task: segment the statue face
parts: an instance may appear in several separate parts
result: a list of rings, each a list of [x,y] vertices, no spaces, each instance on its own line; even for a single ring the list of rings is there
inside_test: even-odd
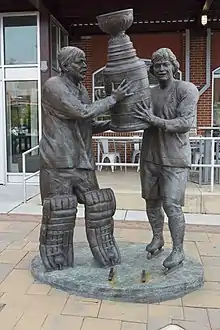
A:
[[[87,68],[86,59],[84,54],[80,54],[79,56],[75,57],[73,61],[70,61],[68,65],[66,67],[66,71],[75,81],[79,82],[85,79]]]
[[[173,67],[172,63],[168,60],[159,60],[161,61],[154,62],[153,65],[153,69],[155,77],[160,81],[165,81],[170,79],[173,78]]]

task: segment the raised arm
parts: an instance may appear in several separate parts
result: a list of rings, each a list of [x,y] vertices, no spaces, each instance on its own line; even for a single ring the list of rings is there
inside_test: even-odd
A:
[[[130,84],[123,81],[120,85],[116,90],[112,90],[112,95],[105,98],[106,99],[99,100],[91,104],[84,104],[72,93],[69,90],[66,85],[57,79],[50,78],[45,84],[43,89],[42,102],[43,104],[47,104],[51,106],[51,111],[55,112],[57,116],[66,119],[91,119],[98,116],[103,113],[107,111],[118,102],[131,95],[128,92]]]
[[[42,104],[50,104],[57,116],[66,119],[91,119],[109,110],[113,106],[115,105],[117,101],[116,96],[112,95],[106,98],[95,102],[91,104],[84,104],[80,102],[74,94],[69,92],[68,88],[63,84],[52,80],[48,80],[45,84],[43,91],[42,100]]]

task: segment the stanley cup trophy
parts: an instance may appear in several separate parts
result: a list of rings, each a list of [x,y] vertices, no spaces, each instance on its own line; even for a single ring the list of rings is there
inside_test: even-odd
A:
[[[146,123],[134,117],[135,113],[134,108],[139,101],[143,100],[148,104],[150,97],[150,93],[147,69],[145,62],[139,59],[136,54],[136,50],[134,48],[129,36],[124,33],[133,24],[133,9],[128,9],[106,14],[104,14],[97,17],[98,25],[103,32],[110,34],[110,38],[108,44],[108,62],[103,72],[106,94],[111,96],[112,87],[112,83],[116,89],[124,79],[129,82],[131,82],[131,91],[133,95],[125,99],[124,101],[117,103],[111,111],[111,130],[116,131],[134,131],[146,128]]]

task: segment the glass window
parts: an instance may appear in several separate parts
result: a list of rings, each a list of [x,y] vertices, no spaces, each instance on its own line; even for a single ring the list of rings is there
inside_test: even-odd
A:
[[[6,87],[6,118],[7,130],[6,128],[7,136],[7,170],[14,173],[22,171],[22,153],[27,150],[37,145],[39,141],[38,104],[38,85],[37,81],[11,81],[5,83]],[[35,154],[27,157],[27,172],[36,172],[39,168],[39,156]]]
[[[52,67],[56,69],[58,68],[57,57],[58,50],[59,44],[59,30],[57,26],[56,26],[54,22],[52,22],[51,31],[51,35],[52,39],[51,44],[52,50]]]
[[[59,50],[63,47],[68,46],[68,34],[53,20],[52,19],[51,28],[51,44],[52,62],[52,68],[56,70],[58,70],[58,64],[57,57]]]
[[[60,32],[60,48],[68,46],[68,36],[62,29]]]
[[[213,126],[219,126],[220,128],[220,73],[219,75],[215,74],[214,78],[213,95]]]
[[[37,64],[37,16],[15,16],[13,17],[6,17],[3,19],[4,33],[5,60],[5,64],[9,65],[18,64]]]

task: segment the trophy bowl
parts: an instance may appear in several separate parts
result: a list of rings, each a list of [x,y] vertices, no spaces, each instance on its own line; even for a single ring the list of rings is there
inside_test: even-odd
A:
[[[111,35],[112,36],[116,36],[125,31],[132,25],[133,21],[133,9],[124,9],[126,10],[122,10],[109,13],[100,15],[96,17],[98,22],[98,24],[101,30],[106,33]]]

